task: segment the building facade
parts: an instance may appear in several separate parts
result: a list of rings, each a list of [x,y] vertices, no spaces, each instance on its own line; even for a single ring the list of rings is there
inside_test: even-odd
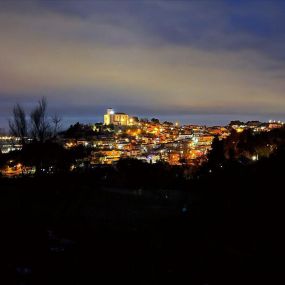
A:
[[[131,119],[127,114],[123,113],[115,113],[113,109],[109,108],[108,110],[107,108],[107,112],[104,116],[104,124],[106,125],[110,125],[112,124],[118,126],[126,126],[131,125]]]

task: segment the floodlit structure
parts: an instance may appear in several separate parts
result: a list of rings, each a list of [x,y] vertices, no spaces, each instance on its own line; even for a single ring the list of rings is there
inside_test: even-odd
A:
[[[126,126],[131,125],[132,121],[132,120],[127,114],[123,113],[115,113],[113,109],[112,108],[108,108],[110,109],[107,109],[107,113],[104,116],[104,124],[106,125],[110,125],[112,124],[118,126]]]

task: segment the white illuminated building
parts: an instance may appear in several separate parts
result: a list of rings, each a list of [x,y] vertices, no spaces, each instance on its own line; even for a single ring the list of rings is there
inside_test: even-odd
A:
[[[125,126],[132,125],[132,118],[128,117],[130,116],[124,113],[117,113],[111,108],[109,108],[104,116],[104,124],[106,125],[110,125],[112,124],[118,126]]]

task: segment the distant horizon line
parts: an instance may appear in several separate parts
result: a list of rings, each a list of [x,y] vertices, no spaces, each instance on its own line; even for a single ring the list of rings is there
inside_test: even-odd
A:
[[[219,126],[225,126],[229,125],[231,121],[240,121],[246,123],[252,121],[258,121],[262,123],[269,123],[270,121],[277,122],[281,122],[285,121],[285,115],[278,119],[274,118],[268,119],[268,116],[262,115],[238,115],[235,117],[229,114],[228,115],[222,114],[198,114],[186,115],[157,115],[152,116],[146,115],[135,115],[130,117],[137,117],[140,119],[148,119],[149,121],[153,118],[159,119],[162,124],[165,120],[172,123],[178,122],[180,126],[193,125],[204,126],[208,127]],[[62,129],[64,130],[68,128],[68,127],[77,123],[86,124],[90,124],[103,123],[102,116],[69,116],[71,115],[62,117]],[[6,119],[6,126],[4,122],[0,125],[0,133],[9,134],[8,118]],[[180,120],[182,116],[184,119]],[[212,119],[208,118],[211,117]]]

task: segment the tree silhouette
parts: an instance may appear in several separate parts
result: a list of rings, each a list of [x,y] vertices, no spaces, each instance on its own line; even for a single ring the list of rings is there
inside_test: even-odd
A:
[[[43,97],[38,103],[36,107],[30,112],[30,124],[28,125],[26,118],[26,114],[23,108],[18,104],[15,105],[13,109],[13,117],[9,122],[10,130],[11,134],[20,138],[23,146],[21,151],[11,153],[11,159],[23,163],[26,165],[36,166],[36,172],[39,173],[44,169],[48,169],[50,167],[55,170],[58,169],[67,169],[72,159],[64,148],[60,145],[54,142],[57,136],[58,131],[60,127],[61,119],[57,114],[50,118],[47,113],[47,100]],[[31,141],[25,140],[28,136],[34,140]],[[6,161],[9,160],[9,156],[5,156]]]
[[[61,123],[62,119],[58,114],[54,114],[54,116],[52,118],[53,129],[52,134],[54,138],[56,138],[59,131],[61,127]]]
[[[30,116],[30,124],[28,124],[26,117],[26,113],[24,109],[17,103],[13,108],[12,115],[12,119],[9,120],[9,124],[10,132],[12,135],[20,138],[23,145],[26,143],[26,139],[29,135],[35,142],[43,143],[56,137],[58,132],[60,128],[62,119],[56,114],[52,117],[49,117],[47,113],[47,101],[44,96],[38,103],[38,105],[31,111]]]
[[[152,118],[151,121],[152,123],[159,124],[160,123],[159,119],[155,118]]]
[[[20,138],[21,139],[21,143],[24,144],[25,142],[25,140],[28,134],[28,129],[27,125],[26,114],[23,108],[18,104],[16,104],[13,109],[13,116],[11,120],[9,120],[9,123],[10,133],[15,136]]]
[[[208,155],[208,164],[210,167],[214,167],[224,162],[225,158],[225,153],[224,142],[223,140],[219,140],[218,136],[215,136],[212,143],[212,148]]]
[[[30,115],[31,121],[31,135],[34,140],[39,142],[42,143],[51,138],[52,134],[51,126],[49,121],[47,117],[47,103],[46,98],[43,97],[38,103],[38,106],[32,111]]]

